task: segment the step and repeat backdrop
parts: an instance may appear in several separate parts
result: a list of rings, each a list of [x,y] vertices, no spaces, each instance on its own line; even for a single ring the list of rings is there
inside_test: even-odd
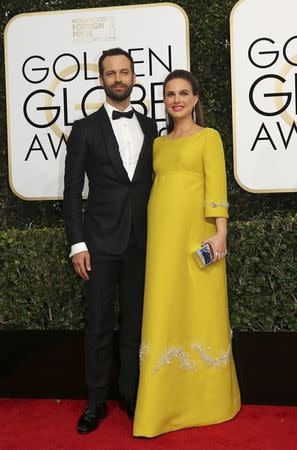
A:
[[[5,31],[5,55],[6,85],[9,156],[9,179],[11,188],[16,195],[26,200],[40,200],[61,199],[63,191],[63,177],[67,138],[74,120],[94,112],[105,101],[105,94],[98,80],[98,60],[104,50],[115,47],[120,47],[129,52],[134,59],[137,83],[132,92],[132,104],[137,110],[154,118],[157,122],[160,130],[165,127],[165,117],[162,99],[162,82],[167,74],[177,68],[189,69],[190,64],[189,49],[189,32],[188,19],[183,9],[171,3],[147,5],[98,8],[39,13],[21,14],[14,17],[8,24]]]
[[[131,53],[135,63],[137,82],[132,95],[132,103],[136,109],[155,118],[160,130],[165,127],[165,117],[162,99],[162,82],[168,73],[177,68],[190,69],[189,34],[188,19],[183,9],[172,3],[158,3],[146,5],[98,8],[17,15],[7,24],[5,32],[5,58],[10,187],[16,195],[26,200],[62,199],[64,162],[66,151],[66,143],[73,121],[91,113],[101,105],[105,98],[104,92],[98,81],[98,60],[103,50],[119,46]],[[297,128],[295,120],[297,113],[297,33],[296,28],[297,0],[240,0],[235,4],[230,17],[231,61],[233,125],[234,175],[239,185],[245,190],[256,193],[267,192],[297,192]]]
[[[296,26],[297,8],[297,0],[272,1],[268,0],[240,0],[233,9],[230,23],[231,39],[232,91],[234,172],[237,182],[245,189],[252,192],[290,192],[297,191],[297,128],[296,124],[297,106],[297,30]]]

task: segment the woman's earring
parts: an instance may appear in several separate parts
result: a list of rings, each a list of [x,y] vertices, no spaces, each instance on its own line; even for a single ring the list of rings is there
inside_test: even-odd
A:
[[[196,118],[197,120],[196,115],[196,111],[195,106],[192,111],[192,118],[194,123],[196,123]]]
[[[165,109],[165,115],[166,127],[168,128],[170,124],[170,119],[169,115]]]

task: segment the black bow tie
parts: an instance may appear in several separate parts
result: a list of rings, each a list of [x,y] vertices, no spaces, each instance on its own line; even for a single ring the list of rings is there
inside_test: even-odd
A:
[[[134,111],[132,108],[131,110],[126,112],[122,112],[115,110],[112,111],[112,119],[115,120],[123,117],[126,118],[131,119],[134,113]]]

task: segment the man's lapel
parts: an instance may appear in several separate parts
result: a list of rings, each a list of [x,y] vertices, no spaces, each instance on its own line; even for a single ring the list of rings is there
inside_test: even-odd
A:
[[[146,158],[150,155],[147,153],[151,151],[151,149],[149,145],[149,129],[147,125],[148,123],[144,118],[144,116],[136,111],[135,112],[138,120],[142,130],[144,137],[143,143],[139,156],[135,171],[133,177],[132,181],[135,181],[140,178],[144,165]]]
[[[119,151],[119,147],[110,122],[108,115],[104,106],[102,106],[98,111],[98,118],[104,139],[105,143],[107,149],[115,172],[119,179],[125,182],[130,182],[127,172],[124,167]]]

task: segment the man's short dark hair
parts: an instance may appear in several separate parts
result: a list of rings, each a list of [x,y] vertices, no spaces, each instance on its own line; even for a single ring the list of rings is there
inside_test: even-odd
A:
[[[131,70],[134,75],[134,63],[132,58],[130,54],[122,49],[118,47],[119,48],[114,48],[104,51],[99,59],[98,65],[99,69],[99,74],[102,75],[104,71],[103,63],[105,58],[109,56],[112,56],[121,55],[125,56],[130,60]]]

